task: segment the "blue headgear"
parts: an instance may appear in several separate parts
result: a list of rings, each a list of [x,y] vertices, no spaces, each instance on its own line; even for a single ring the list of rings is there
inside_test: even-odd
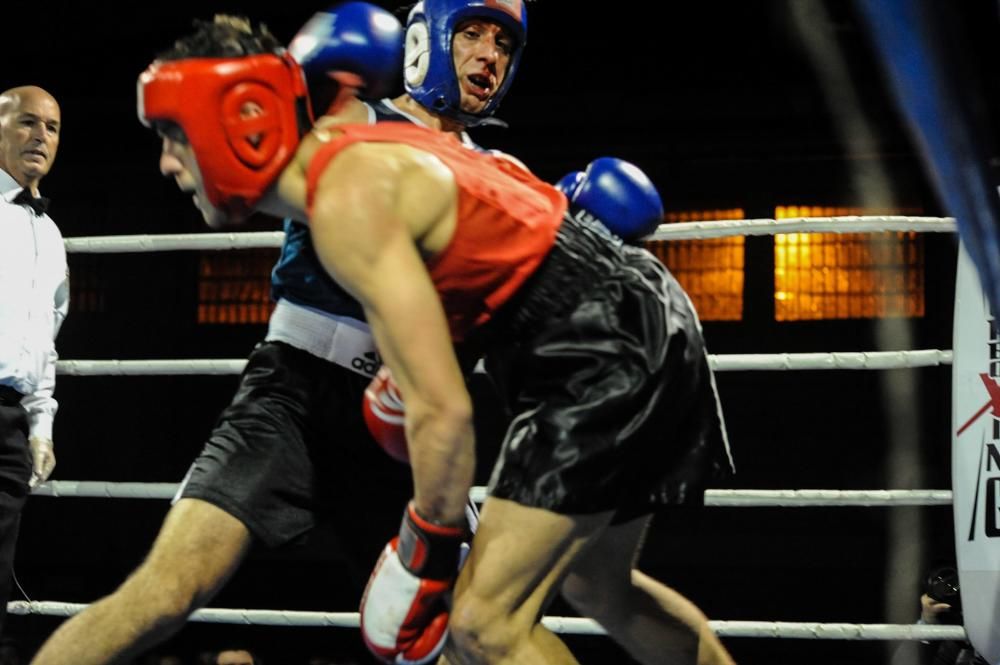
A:
[[[526,42],[527,32],[527,12],[523,0],[423,0],[412,9],[408,18],[405,41],[405,64],[404,75],[406,91],[419,103],[433,112],[453,118],[467,126],[482,124],[493,114],[513,81]],[[452,55],[452,41],[456,25],[462,21],[470,18],[484,18],[498,23],[508,30],[516,42],[502,84],[482,110],[474,115],[460,109],[460,92]]]

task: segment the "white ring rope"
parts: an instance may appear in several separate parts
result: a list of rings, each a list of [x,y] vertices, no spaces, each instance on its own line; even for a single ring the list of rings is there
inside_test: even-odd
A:
[[[861,352],[752,354],[735,354],[709,355],[709,362],[714,371],[776,370],[874,370],[939,366],[952,364],[954,353],[950,350],[924,350]]]
[[[243,372],[247,359],[183,359],[181,360],[73,360],[57,361],[56,370],[58,375],[85,376],[200,375],[235,375]]]
[[[843,216],[832,217],[703,221],[663,224],[646,240],[676,240],[787,233],[831,232],[836,233],[871,233],[888,231],[903,232],[955,232],[956,224],[954,218],[902,216]],[[228,250],[254,248],[280,248],[284,238],[283,231],[269,232],[207,233],[97,236],[65,238],[66,252],[77,253],[125,253],[159,251],[199,250]]]
[[[797,622],[739,621],[709,621],[711,629],[721,637],[778,638],[834,640],[919,640],[934,641],[949,640],[962,641],[967,638],[963,627],[948,625],[909,625]],[[194,622],[278,626],[355,628],[359,626],[359,615],[355,612],[282,611],[249,609],[220,609],[206,608],[194,612],[188,620]],[[50,601],[13,601],[8,604],[8,613],[19,615],[44,615],[68,617],[83,610],[87,604]],[[543,617],[542,622],[553,632],[565,634],[592,635],[606,635],[605,631],[591,619],[573,617]]]
[[[715,371],[782,370],[840,370],[844,369],[875,370],[926,367],[950,365],[954,354],[949,350],[928,349],[907,351],[753,354],[731,354],[709,355],[709,363]],[[158,360],[63,360],[57,362],[57,373],[61,375],[80,376],[204,375],[238,375],[246,365],[246,359],[194,359]]]
[[[716,507],[864,507],[952,505],[952,490],[831,490],[827,489],[783,490],[711,489],[705,491],[705,505]]]
[[[843,640],[963,641],[967,638],[962,626],[937,625],[827,623],[809,622],[722,621],[709,621],[710,625],[714,632],[721,637],[738,637]]]
[[[717,238],[735,236],[757,236],[784,233],[865,233],[890,232],[955,232],[957,227],[954,218],[898,216],[845,216],[839,217],[791,218],[780,220],[764,219],[707,221],[674,223],[660,225],[654,233],[644,240],[679,240]]]
[[[172,499],[179,488],[179,483],[110,482],[100,481],[87,481],[60,480],[44,482],[35,487],[32,491],[33,496],[88,498],[142,499]]]
[[[268,232],[201,233],[177,234],[136,235],[118,235],[66,238],[65,243],[66,251],[73,253],[125,253],[159,251],[198,250],[227,250],[257,248],[279,248],[283,243],[284,233],[280,231]]]
[[[705,505],[715,507],[854,507],[951,505],[952,492],[948,490],[835,490],[821,489],[793,490],[783,489],[779,490],[711,489],[705,491]],[[33,496],[88,498],[172,499],[178,488],[178,483],[153,483],[57,480],[41,484],[32,491]],[[471,499],[480,504],[486,499],[486,487],[476,486],[469,491]]]

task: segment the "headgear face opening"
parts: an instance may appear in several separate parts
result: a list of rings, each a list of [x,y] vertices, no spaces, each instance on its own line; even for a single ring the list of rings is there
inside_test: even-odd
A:
[[[405,40],[404,80],[407,93],[429,110],[457,120],[466,126],[481,124],[495,112],[514,79],[526,43],[527,33],[527,13],[523,0],[422,0],[411,11],[408,18]],[[473,18],[480,18],[496,22],[505,28],[516,42],[501,85],[482,110],[475,114],[462,111],[459,83],[455,71],[452,50],[452,42],[456,26],[461,22]]]
[[[300,68],[286,53],[226,58],[196,58],[154,63],[138,78],[137,109],[140,121],[148,127],[165,120],[180,126],[193,150],[201,173],[202,183],[209,201],[233,222],[240,221],[251,213],[256,203],[293,157],[301,136],[308,129],[305,84]],[[245,113],[246,108],[254,108],[254,114]]]

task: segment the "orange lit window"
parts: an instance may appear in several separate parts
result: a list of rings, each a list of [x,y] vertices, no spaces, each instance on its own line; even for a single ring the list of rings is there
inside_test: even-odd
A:
[[[658,257],[672,272],[690,296],[701,319],[707,321],[738,320],[742,319],[744,276],[744,237],[727,237],[699,240],[653,241],[646,243],[646,248]],[[664,218],[666,223],[741,219],[745,218],[743,209],[688,211],[667,213]]]
[[[924,315],[924,247],[922,235],[914,232],[888,232],[884,233],[815,233],[779,234],[775,236],[775,316],[777,321],[902,317],[919,317]],[[921,214],[920,209],[886,210],[832,207],[783,206],[776,208],[775,219],[831,216]]]
[[[200,258],[198,322],[208,324],[258,324],[267,322],[272,308],[270,297],[270,272],[277,259],[277,251],[269,249],[254,249],[217,253],[206,253]]]

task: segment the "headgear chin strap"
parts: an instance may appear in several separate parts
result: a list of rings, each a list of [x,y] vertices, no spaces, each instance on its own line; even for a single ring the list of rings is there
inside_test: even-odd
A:
[[[293,157],[301,137],[311,124],[307,109],[305,81],[300,68],[290,56],[283,52],[228,58],[195,58],[153,63],[138,79],[137,102],[139,119],[146,127],[165,120],[179,125],[193,149],[201,174],[202,182],[209,201],[232,221],[240,221],[251,213],[255,205]]]
[[[434,112],[454,119],[469,127],[492,122],[504,124],[490,119],[512,83],[526,43],[527,33],[527,11],[523,0],[422,0],[411,11],[408,18],[405,40],[405,60],[404,79],[407,92],[424,107]],[[497,22],[510,33],[515,43],[502,84],[482,110],[474,114],[462,111],[459,83],[456,75],[452,51],[452,42],[456,27],[462,20],[480,18]]]

